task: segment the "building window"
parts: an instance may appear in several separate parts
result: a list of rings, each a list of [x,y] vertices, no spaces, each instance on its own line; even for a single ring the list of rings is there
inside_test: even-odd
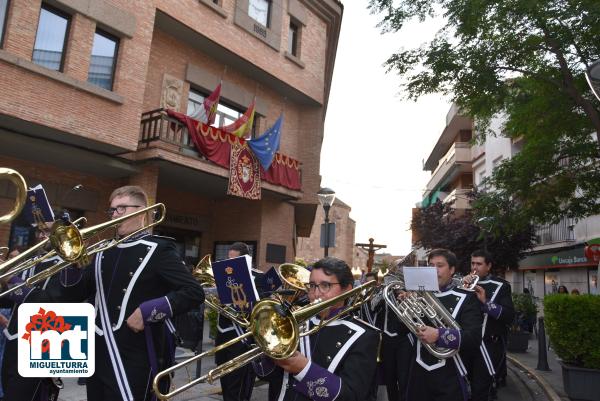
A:
[[[292,55],[298,57],[299,33],[300,30],[298,25],[294,22],[290,22],[288,37],[288,52]]]
[[[248,15],[256,21],[265,26],[265,27],[269,27],[270,23],[271,5],[271,0],[249,0],[249,4]]]
[[[88,82],[99,86],[108,90],[112,90],[113,81],[117,55],[118,45],[118,39],[111,36],[100,31],[96,31],[94,38],[88,77]]]
[[[217,107],[216,117],[213,126],[218,127],[222,127],[232,123],[240,117],[245,111],[231,105],[227,105],[221,102]],[[196,90],[190,89],[188,98],[187,115],[198,120],[205,96]],[[252,130],[252,138],[256,137],[260,116],[255,112]]]
[[[3,47],[6,22],[6,18],[8,13],[8,0],[0,0],[0,47]]]
[[[70,20],[69,16],[47,6],[42,5],[33,53],[32,61],[37,64],[56,71],[62,71],[63,67],[65,49]]]

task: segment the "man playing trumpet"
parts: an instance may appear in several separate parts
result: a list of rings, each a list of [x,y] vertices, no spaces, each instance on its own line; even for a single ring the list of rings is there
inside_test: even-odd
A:
[[[511,294],[511,288],[508,282],[498,277],[491,275],[492,261],[490,253],[483,250],[477,250],[471,254],[471,270],[480,278],[474,290],[484,315],[483,326],[483,340],[480,352],[473,358],[473,368],[471,376],[473,401],[487,401],[494,389],[492,385],[494,377],[498,379],[497,375],[506,357],[506,340],[509,326],[514,318],[514,309]],[[472,278],[470,275],[463,278],[464,284],[470,284]]]

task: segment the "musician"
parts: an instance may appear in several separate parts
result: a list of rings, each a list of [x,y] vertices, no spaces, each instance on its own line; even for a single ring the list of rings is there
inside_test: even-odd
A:
[[[281,400],[285,401],[320,400],[355,401],[374,400],[376,389],[376,364],[379,336],[376,329],[365,322],[349,316],[331,322],[312,335],[301,337],[299,349],[290,358],[282,360],[273,360],[265,358],[255,365],[259,375],[264,376],[270,381],[269,394],[269,401]],[[316,262],[311,270],[308,295],[311,302],[317,299],[328,300],[352,289],[353,277],[350,269],[344,261],[330,256]],[[311,328],[323,319],[335,316],[345,304],[341,300],[337,305],[322,311],[318,317],[314,317],[307,323]]]
[[[94,375],[86,380],[87,399],[91,401],[111,400],[138,401],[152,399],[151,382],[155,374],[170,364],[174,350],[173,339],[167,328],[171,317],[198,308],[204,299],[203,291],[181,259],[173,241],[169,238],[152,235],[145,229],[117,246],[96,254],[94,262],[84,269],[73,268],[65,269],[61,274],[62,290],[61,301],[83,302],[95,293],[96,321],[96,339],[95,344],[96,366]],[[114,190],[110,197],[109,217],[113,219],[133,213],[148,205],[147,194],[138,186],[125,186]],[[140,214],[124,221],[117,228],[118,237],[124,237],[146,227],[147,214]]]
[[[482,318],[478,301],[473,293],[456,288],[457,284],[452,278],[456,268],[457,260],[455,254],[445,249],[433,249],[428,256],[429,265],[437,267],[438,282],[440,291],[434,294],[444,306],[452,315],[460,326],[460,330],[427,326],[422,327],[417,336],[419,341],[415,342],[416,357],[412,364],[407,396],[408,401],[456,401],[469,399],[468,389],[467,372],[463,361],[468,360],[478,351],[481,341]],[[433,356],[422,346],[422,342],[444,348],[458,349],[459,353],[448,359],[438,359]]]
[[[220,378],[223,398],[224,401],[245,401],[250,400],[256,375],[251,365],[246,365]],[[244,331],[228,318],[219,314],[217,328],[217,335],[215,343],[218,346],[244,333]],[[248,345],[243,342],[239,342],[216,353],[215,358],[215,363],[219,365],[228,361],[242,354],[248,350]],[[228,259],[250,254],[250,249],[248,245],[242,242],[235,242],[230,247],[228,251]],[[252,274],[260,296],[264,291],[262,280],[263,274],[260,270],[252,269]]]
[[[60,284],[57,276],[52,276],[33,287],[24,287],[5,296],[1,300],[3,305],[9,304],[12,309],[8,322],[2,333],[6,340],[1,374],[4,393],[3,401],[56,400],[62,384],[61,378],[43,378],[23,377],[17,372],[18,360],[18,344],[17,340],[18,334],[18,318],[17,311],[19,306],[23,303],[53,302],[53,297],[60,293]],[[58,256],[54,256],[17,275],[10,277],[2,286],[2,290],[21,284],[28,278],[62,261]],[[35,237],[38,242],[46,238],[46,234],[38,228],[35,232]],[[9,259],[16,257],[19,253],[16,249],[9,253]],[[45,227],[49,227],[53,222],[48,222]]]
[[[473,401],[487,401],[493,391],[493,381],[495,375],[499,370],[506,357],[506,342],[509,326],[514,318],[514,308],[511,295],[511,288],[508,282],[498,277],[491,275],[492,261],[490,253],[483,250],[477,250],[471,254],[471,268],[479,278],[478,284],[475,288],[475,292],[480,305],[481,310],[484,314],[483,325],[483,343],[479,353],[473,358],[473,368],[471,376]],[[470,283],[470,278],[466,275],[465,282]]]

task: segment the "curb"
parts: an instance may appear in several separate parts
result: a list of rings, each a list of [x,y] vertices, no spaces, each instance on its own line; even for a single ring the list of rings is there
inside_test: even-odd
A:
[[[506,355],[507,360],[529,374],[539,385],[543,391],[550,401],[562,401],[561,397],[558,394],[545,379],[532,369],[528,367],[518,360],[510,355]]]

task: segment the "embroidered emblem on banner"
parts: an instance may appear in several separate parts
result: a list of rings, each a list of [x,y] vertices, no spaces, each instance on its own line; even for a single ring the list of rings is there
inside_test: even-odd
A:
[[[257,200],[261,200],[261,186],[259,162],[248,148],[237,143],[233,143],[231,147],[229,184],[227,194],[237,196],[248,199]]]
[[[228,277],[226,285],[231,291],[231,295],[232,303],[241,310],[248,309],[249,305],[245,291],[243,289],[243,284],[239,284],[235,282],[235,281],[232,277]]]

